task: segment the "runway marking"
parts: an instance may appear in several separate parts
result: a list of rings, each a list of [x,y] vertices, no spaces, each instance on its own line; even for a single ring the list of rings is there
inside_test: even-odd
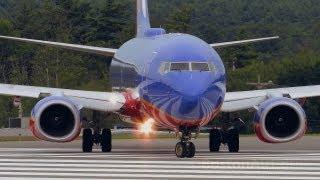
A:
[[[160,154],[143,154],[139,153],[139,154],[135,153],[133,154],[123,153],[113,152],[109,154],[99,153],[74,153],[70,152],[70,153],[22,153],[1,153],[0,156],[46,156],[55,157],[59,156],[66,157],[122,157],[120,156],[127,157],[132,157],[130,156],[141,157],[157,156]],[[230,158],[239,157],[291,157],[296,157],[297,155],[301,156],[312,157],[316,156],[319,157],[320,153],[313,153],[307,154],[303,153],[289,154],[290,153],[284,154],[258,154],[230,153],[211,153],[207,152],[209,153],[202,153],[196,156],[199,158],[200,157],[208,157],[222,156]],[[173,156],[173,154],[171,153],[160,153],[163,155],[168,155]]]
[[[0,179],[16,180],[35,179],[55,179],[59,180],[66,179],[75,179],[79,180],[86,179],[114,179],[118,178],[133,179],[234,179],[259,179],[268,180],[278,179],[301,180],[319,180],[320,174],[320,153],[314,151],[303,154],[301,153],[283,153],[279,154],[275,153],[265,154],[256,152],[252,153],[241,153],[237,154],[221,153],[213,154],[206,152],[199,152],[195,158],[191,159],[178,159],[171,153],[164,152],[159,154],[149,152],[143,155],[141,152],[129,153],[115,152],[107,154],[97,153],[85,154],[66,151],[52,152],[55,150],[45,151],[23,151],[11,149],[12,150],[0,151]]]
[[[246,175],[242,176],[238,175],[206,175],[198,174],[194,175],[190,174],[182,174],[184,175],[178,174],[169,174],[171,175],[165,174],[123,174],[125,173],[118,174],[114,173],[110,174],[102,174],[104,173],[97,174],[79,173],[78,171],[75,175],[75,173],[52,173],[34,172],[30,173],[22,172],[0,172],[0,176],[4,177],[5,176],[46,176],[46,177],[50,176],[64,178],[72,177],[70,178],[81,177],[83,178],[88,177],[101,178],[105,177],[109,177],[109,178],[113,177],[140,178],[172,178],[187,179],[185,178],[192,179],[213,179],[211,178],[220,179],[276,179],[297,180],[307,180],[305,179],[314,180],[319,180],[319,177],[314,177],[310,176],[306,177],[304,176],[300,177],[284,176],[286,177],[270,175],[266,175],[268,176],[260,175],[262,176],[254,175]]]
[[[4,158],[6,159],[0,159],[0,162],[5,163],[15,162],[26,163],[71,163],[75,162],[80,163],[85,163],[104,164],[108,163],[117,164],[150,164],[181,165],[234,165],[269,165],[274,166],[272,165],[294,166],[320,166],[320,162],[313,162],[315,163],[310,162],[306,163],[302,162],[267,162],[255,161],[251,162],[229,161],[196,161],[198,159],[192,159],[189,161],[185,160],[187,159],[175,160],[160,161],[140,160],[131,161],[125,160],[112,160],[108,159],[104,160],[94,160],[90,159],[86,160],[79,159],[81,160],[76,160],[54,159],[31,159],[33,160],[27,159],[10,159]]]
[[[67,169],[62,167],[53,169],[51,168],[41,168],[19,167],[13,167],[9,168],[5,167],[0,167],[0,174],[2,172],[1,171],[20,172],[22,171],[25,172],[27,171],[31,173],[36,172],[44,171],[49,173],[72,172],[76,173],[81,172],[86,172],[88,175],[92,173],[97,173],[101,174],[102,169],[86,168],[87,169],[69,168]],[[241,170],[233,169],[233,171],[228,171],[227,174],[232,175],[230,174],[235,174],[240,175],[238,174],[255,175],[288,175],[286,174],[295,175],[303,175],[308,176],[317,175],[319,178],[320,172],[306,171],[272,171],[250,170]],[[190,170],[172,169],[152,169],[148,168],[142,169],[128,169],[109,168],[107,169],[103,169],[103,174],[116,173],[122,172],[131,173],[150,173],[181,174],[185,174],[190,173]],[[192,171],[192,174],[226,174],[226,171],[218,170],[200,170],[196,169]]]
[[[62,180],[66,179],[71,180],[76,180],[83,179],[87,180],[87,178],[48,178],[40,177],[42,178],[36,177],[29,178],[21,177],[23,178],[19,177],[21,178],[17,177],[5,177],[5,180],[24,180],[28,179],[37,180]],[[103,180],[114,180],[114,178],[103,178]],[[150,178],[139,178],[139,180],[150,180]],[[132,180],[132,178],[128,179],[121,177],[121,180]]]
[[[204,159],[210,160],[208,159],[223,160],[233,160],[246,158],[248,160],[265,160],[277,158],[276,161],[288,160],[293,161],[303,161],[307,160],[316,161],[320,160],[320,154],[318,155],[304,155],[300,154],[288,155],[270,155],[270,157],[267,155],[229,155],[222,157],[220,157],[224,155],[222,154],[215,154],[213,155],[200,155],[202,156],[196,155],[197,160],[198,159]],[[163,156],[151,155],[132,155],[112,154],[108,155],[98,154],[94,155],[90,154],[80,155],[71,155],[51,154],[53,155],[47,154],[0,154],[0,157],[13,157],[17,158],[20,157],[51,158],[86,158],[91,159],[89,158],[111,157],[115,157],[129,159],[139,159],[143,158],[150,159],[168,159],[169,157],[173,157],[175,158],[173,154],[160,154]],[[301,157],[296,157],[299,156]]]
[[[86,169],[91,168],[101,169],[106,168],[141,168],[152,169],[156,168],[161,169],[215,169],[219,169],[242,170],[277,170],[288,170],[288,166],[274,166],[268,165],[262,166],[250,165],[252,166],[228,165],[221,165],[217,166],[217,165],[206,166],[196,165],[198,166],[187,165],[183,166],[179,165],[178,166],[172,165],[149,165],[151,164],[145,165],[134,165],[118,164],[112,165],[114,164],[107,164],[103,165],[99,164],[75,164],[77,163],[71,164],[46,164],[26,163],[0,163],[0,167],[5,167],[9,170],[12,168],[23,167],[46,168],[54,168],[63,166],[65,168],[77,168],[81,169],[82,168]],[[291,172],[292,171],[320,171],[320,167],[306,166],[301,166],[297,167],[290,167]],[[68,170],[70,169],[66,169],[64,170]]]
[[[195,175],[188,174],[180,175],[181,174],[176,175],[172,174],[173,175],[159,174],[114,174],[116,173],[110,174],[106,174],[102,173],[98,174],[92,174],[88,175],[87,173],[76,173],[78,174],[70,173],[45,173],[33,172],[31,175],[36,176],[51,176],[63,178],[73,177],[81,177],[87,179],[87,177],[94,178],[101,178],[105,179],[105,177],[111,178],[112,177],[117,178],[115,177],[122,178],[120,177],[135,178],[173,178],[182,179],[182,175],[184,180],[185,179],[213,179],[211,178],[220,179],[276,179],[297,180],[307,180],[305,179],[314,180],[319,180],[319,177],[304,177],[282,176],[252,176],[246,175],[242,176],[236,175],[238,176],[232,175],[203,175],[199,174]],[[17,176],[30,176],[30,175],[29,173],[22,172],[18,172],[6,173],[0,172],[0,176],[8,176],[12,175]]]
[[[80,148],[0,148],[0,152],[6,152],[4,151],[15,152],[28,152],[26,151],[37,152],[39,151],[44,152],[51,152],[53,153],[58,151],[59,152],[64,153],[68,152],[77,153],[83,153],[78,149]],[[313,153],[316,151],[314,150],[254,150],[254,152],[251,151],[253,150],[242,150],[241,149],[240,154],[249,153],[247,154],[267,153],[272,153],[270,154],[277,153],[282,153],[286,154],[291,153],[297,154],[295,153]],[[170,152],[174,150],[171,148],[161,148],[156,150],[156,151],[161,152]],[[118,152],[127,153],[129,149],[113,149],[113,152]],[[136,152],[150,152],[154,151],[154,149],[137,149]],[[202,153],[209,153],[207,149],[197,149],[197,152]],[[94,153],[98,153],[102,151],[99,149],[94,149]],[[230,154],[226,151],[221,151],[221,152],[217,154]]]

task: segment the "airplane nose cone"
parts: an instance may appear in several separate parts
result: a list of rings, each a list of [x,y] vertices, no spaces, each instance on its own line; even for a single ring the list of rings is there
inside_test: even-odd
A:
[[[201,74],[197,74],[186,72],[187,73],[182,73],[178,76],[171,78],[175,80],[170,80],[170,86],[184,97],[186,101],[193,101],[197,100],[199,96],[205,92],[209,87],[211,82],[208,76],[203,75]]]
[[[223,82],[216,78],[212,73],[192,72],[171,72],[162,77],[160,81],[154,81],[145,85],[140,92],[143,99],[146,103],[146,109],[156,116],[160,116],[156,118],[163,118],[168,123],[172,122],[177,123],[195,123],[210,117],[221,104],[222,103],[225,89]],[[153,107],[149,107],[151,103]]]
[[[197,96],[182,96],[181,100],[181,104],[179,108],[179,112],[182,114],[189,114],[196,110],[199,105],[199,97]]]
[[[176,116],[182,119],[198,119],[202,117],[206,116],[207,110],[205,104],[210,102],[203,103],[207,99],[206,94],[209,90],[212,85],[212,81],[211,81],[209,76],[203,73],[192,73],[186,72],[184,73],[179,73],[176,77],[171,77],[170,82],[170,86],[173,90],[171,94],[172,101],[175,101],[174,106],[172,106],[172,112]]]

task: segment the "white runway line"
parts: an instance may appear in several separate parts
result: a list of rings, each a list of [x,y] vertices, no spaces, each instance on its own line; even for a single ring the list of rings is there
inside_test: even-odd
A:
[[[0,177],[3,176],[48,176],[64,178],[72,177],[93,178],[91,177],[97,178],[101,178],[106,179],[103,177],[114,178],[118,177],[135,178],[175,178],[184,179],[188,178],[189,179],[211,179],[215,178],[216,179],[271,179],[275,180],[279,179],[284,180],[319,180],[319,177],[304,176],[298,177],[286,176],[282,176],[266,175],[268,176],[260,175],[262,176],[256,175],[215,175],[213,174],[209,175],[195,174],[197,175],[189,174],[182,174],[184,175],[178,174],[169,174],[171,175],[165,174],[127,174],[123,173],[119,174],[114,173],[110,174],[104,174],[102,173],[98,174],[78,173],[80,172],[74,173],[52,173],[34,172],[30,173],[20,172],[0,172]]]
[[[0,152],[8,151],[11,152],[40,152],[38,151],[45,152],[57,152],[57,151],[62,153],[69,152],[78,153],[82,153],[82,151],[78,148],[0,148]],[[250,150],[242,150],[241,149],[240,154],[245,154],[245,153],[249,154],[266,153],[272,153],[270,154],[278,153],[282,153],[286,154],[291,153],[297,154],[295,153],[313,153],[316,151],[314,150],[254,150],[254,153]],[[166,152],[174,151],[173,150],[172,148],[161,148],[156,150],[157,152],[161,151]],[[153,149],[139,149],[133,151],[140,152],[149,152],[156,151]],[[114,152],[118,152],[127,153],[129,149],[113,149]],[[197,151],[201,153],[205,152],[209,154],[208,149],[197,149]],[[224,155],[230,154],[226,151],[221,151],[221,152],[217,154],[226,154]],[[94,151],[98,152],[102,152],[101,151],[100,149],[94,149]]]
[[[213,165],[208,166],[194,165],[196,166],[190,165],[184,165],[186,166],[178,165],[160,165],[150,164],[146,165],[142,164],[143,165],[138,165],[130,164],[132,165],[122,164],[75,164],[77,163],[71,164],[56,164],[58,163],[50,164],[28,163],[1,163],[0,168],[3,167],[7,168],[7,170],[11,170],[11,168],[25,167],[29,167],[38,168],[41,170],[43,168],[57,168],[62,167],[67,168],[64,170],[71,170],[68,168],[76,168],[85,170],[90,168],[101,169],[99,170],[106,168],[120,168],[118,169],[127,168],[152,169],[186,169],[190,170],[195,169],[208,169],[219,170],[223,169],[228,170],[288,170],[288,166],[267,166],[269,165],[261,166],[255,166],[257,165],[246,166],[226,165],[212,166]],[[320,173],[320,167],[306,166],[301,166],[299,167],[290,167],[290,171],[319,171]]]
[[[126,159],[160,159],[177,158],[173,155],[171,154],[161,154],[161,156],[147,155],[52,155],[54,156],[40,154],[38,155],[22,154],[16,155],[18,154],[8,154],[4,155],[0,155],[0,159],[2,157],[25,157],[44,158],[86,158],[88,159],[105,157],[103,158],[114,158],[114,157]],[[314,161],[320,161],[320,156],[305,156],[297,157],[298,155],[287,156],[285,155],[284,157],[280,156],[282,155],[269,157],[265,156],[238,156],[222,157],[217,155],[213,156],[214,155],[204,156],[197,156],[196,154],[195,158],[202,160],[232,160],[232,161],[236,160],[240,160],[244,159],[258,161],[258,160],[262,161],[264,160],[285,161],[307,161],[305,160]]]
[[[123,157],[133,157],[131,156],[138,157],[159,157],[159,154],[143,154],[139,153],[139,154],[135,153],[129,154],[130,153],[123,154],[125,153],[111,153],[107,154],[101,153],[39,153],[18,153],[12,152],[14,153],[9,153],[5,152],[7,153],[2,153],[1,152],[0,157],[7,156],[41,156],[39,157],[45,156],[56,157],[60,156],[65,157]],[[228,153],[229,154],[219,153],[208,153],[206,154],[201,154],[197,155],[198,158],[203,157],[209,157],[222,156],[227,158],[246,157],[298,157],[296,156],[305,157],[320,157],[320,153],[309,153],[303,154],[299,153],[295,154],[288,154],[290,153],[284,154],[248,154],[242,153],[240,154],[236,153],[232,154]],[[165,155],[172,156],[174,155],[171,153],[161,153],[161,155]]]
[[[170,153],[152,154],[148,153],[144,154],[140,153],[121,153],[117,152],[108,154],[98,153],[85,154],[62,151],[61,152],[47,151],[35,150],[23,151],[11,149],[13,151],[0,151],[0,179],[9,180],[48,179],[55,179],[59,180],[66,179],[113,179],[117,178],[150,179],[155,179],[159,178],[168,179],[246,179],[270,179],[307,180],[320,180],[320,153],[310,152],[304,154],[290,153],[277,154],[249,153],[232,154],[226,153],[219,153],[215,154],[207,153],[198,153],[196,158],[192,159],[178,159]],[[286,162],[282,162],[284,158]]]
[[[65,180],[66,178],[42,178],[44,177],[38,178],[35,177],[31,178],[21,178],[13,177],[15,178],[5,177],[5,180],[30,180],[28,179],[37,180]],[[86,178],[67,178],[69,180],[89,180]],[[114,178],[101,178],[104,180],[114,180]],[[121,180],[133,180],[132,178],[130,179],[121,178]],[[139,178],[139,180],[149,180],[151,179],[147,179]],[[1,176],[0,178],[1,180]]]
[[[64,167],[56,168],[41,168],[19,167],[13,167],[9,168],[5,167],[0,167],[0,171],[21,172],[27,171],[31,173],[42,171],[50,173],[71,172],[77,174],[85,171],[88,175],[93,173],[96,174],[100,174],[103,170],[103,174],[118,173],[122,172],[123,173],[137,173],[141,174],[148,173],[154,173],[177,174],[186,174],[190,173],[190,170],[172,169],[157,169],[159,168],[153,169],[148,168],[142,169],[133,169],[125,168],[127,169],[120,168],[122,169],[116,168],[111,168],[100,170],[102,169],[88,168],[84,169],[72,168],[62,168]],[[243,174],[248,175],[285,175],[312,176],[316,175],[316,176],[320,177],[320,172],[304,171],[275,171],[247,170],[241,170],[233,169],[233,171],[228,171],[227,174],[230,175],[239,175]],[[192,170],[192,174],[226,174],[226,171],[218,170],[200,170],[194,169],[196,170]]]
[[[4,159],[0,159],[0,163],[9,163],[13,162],[26,163],[76,163],[74,162],[80,163],[87,164],[85,163],[114,164],[153,164],[174,165],[244,165],[242,166],[251,165],[256,165],[260,166],[267,165],[274,166],[279,165],[292,167],[290,166],[310,166],[319,167],[320,163],[319,162],[311,163],[307,162],[303,163],[299,162],[269,162],[271,161],[261,162],[257,161],[253,162],[245,161],[245,159],[242,160],[245,162],[237,161],[229,161],[231,162],[225,161],[227,162],[221,161],[195,161],[197,160],[188,161],[188,159],[180,160],[176,160],[176,158],[172,158],[175,160],[161,161],[139,160],[131,160],[133,161],[125,160],[108,160],[110,159],[102,160],[86,160],[80,159],[80,160],[50,159],[10,159],[6,158]]]

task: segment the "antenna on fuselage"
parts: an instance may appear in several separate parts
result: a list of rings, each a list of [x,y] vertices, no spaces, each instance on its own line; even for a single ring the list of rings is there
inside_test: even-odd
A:
[[[137,37],[144,37],[146,30],[150,28],[150,23],[148,7],[148,0],[136,0],[137,4]]]

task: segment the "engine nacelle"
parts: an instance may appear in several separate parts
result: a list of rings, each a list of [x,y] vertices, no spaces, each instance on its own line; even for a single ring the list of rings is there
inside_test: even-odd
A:
[[[255,131],[257,135],[260,140],[269,143],[280,143],[289,142],[297,139],[301,137],[305,134],[307,128],[307,124],[305,112],[301,106],[297,102],[293,100],[288,98],[281,97],[279,98],[273,98],[268,100],[261,104],[258,110],[255,115],[254,119],[255,125]]]
[[[55,142],[68,142],[72,141],[78,137],[81,131],[81,123],[80,114],[79,110],[74,103],[65,97],[56,96],[52,96],[43,99],[36,104],[31,113],[30,128],[35,137],[46,141]]]

